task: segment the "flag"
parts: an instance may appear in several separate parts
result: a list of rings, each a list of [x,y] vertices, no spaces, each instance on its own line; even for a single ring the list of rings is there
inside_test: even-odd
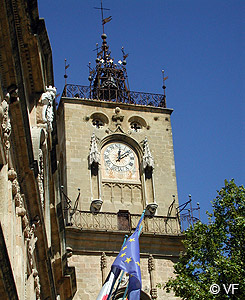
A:
[[[129,300],[140,300],[141,282],[140,260],[139,239],[139,226],[143,218],[141,218],[139,223],[134,233],[128,238],[126,242],[122,247],[119,253],[112,266],[122,270],[126,272],[130,275],[129,279],[129,283],[128,290]]]
[[[98,51],[97,57],[101,56],[103,54],[103,50],[99,52]]]
[[[112,267],[110,272],[107,277],[104,283],[96,300],[107,300],[109,295],[110,295],[115,282],[117,279],[120,273],[120,270],[114,267]]]
[[[110,16],[102,20],[102,25],[103,25],[111,21],[112,20],[112,16]]]

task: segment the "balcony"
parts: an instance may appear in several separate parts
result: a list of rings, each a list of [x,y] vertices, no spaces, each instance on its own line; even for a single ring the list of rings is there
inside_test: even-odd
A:
[[[166,97],[161,94],[156,94],[140,92],[128,91],[117,89],[113,89],[105,88],[107,89],[99,88],[93,88],[89,86],[85,86],[70,84],[66,84],[62,93],[62,97],[84,99],[90,99],[109,102],[124,103],[138,105],[150,106],[157,107],[166,108]]]
[[[89,211],[82,211],[78,210],[74,211],[70,210],[65,213],[67,221],[66,225],[74,227],[82,230],[115,231],[127,231],[131,232],[135,229],[140,219],[141,215],[135,214],[131,214],[127,211],[120,211],[117,213],[101,212],[95,214]],[[173,235],[180,234],[181,232],[179,220],[177,217],[166,217],[162,216],[146,217],[146,215],[142,223],[143,226],[142,231],[146,233],[164,235]]]

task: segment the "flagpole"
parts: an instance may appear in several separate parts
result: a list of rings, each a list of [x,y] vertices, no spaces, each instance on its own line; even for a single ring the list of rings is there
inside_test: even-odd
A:
[[[125,290],[122,300],[124,300],[127,294],[128,290],[129,282]]]
[[[118,290],[120,284],[122,280],[122,278],[125,272],[123,271],[119,280],[115,291],[112,299],[113,300],[115,299],[116,293]]]
[[[141,224],[141,223],[143,220],[146,210],[147,209],[144,209],[140,218],[139,223],[137,226],[140,224]],[[140,232],[139,231],[139,233],[140,233]]]

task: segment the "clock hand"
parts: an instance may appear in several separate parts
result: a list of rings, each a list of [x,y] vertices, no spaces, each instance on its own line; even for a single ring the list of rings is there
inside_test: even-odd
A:
[[[118,152],[118,156],[116,161],[120,161],[121,157],[121,149],[119,149]]]
[[[127,151],[123,154],[122,155],[121,157],[120,155],[120,159],[121,159],[127,156],[128,154],[129,156],[130,150],[129,150]]]

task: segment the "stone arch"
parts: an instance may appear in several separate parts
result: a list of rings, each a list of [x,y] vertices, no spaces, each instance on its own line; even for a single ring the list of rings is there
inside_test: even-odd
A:
[[[90,119],[92,123],[93,126],[96,127],[95,124],[95,123],[97,124],[98,122],[98,128],[103,127],[107,125],[108,125],[109,121],[109,120],[108,116],[105,113],[101,112],[96,112],[90,115]]]
[[[133,125],[138,125],[138,129],[148,128],[147,127],[147,123],[144,118],[141,118],[143,117],[136,115],[131,116],[128,120],[129,125],[131,128],[131,130]]]

